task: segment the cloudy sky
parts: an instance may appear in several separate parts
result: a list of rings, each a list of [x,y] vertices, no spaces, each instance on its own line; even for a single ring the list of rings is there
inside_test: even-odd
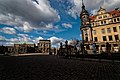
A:
[[[0,45],[4,44],[5,45],[11,45],[16,42],[22,41],[27,42],[32,42],[36,43],[41,39],[50,39],[52,43],[52,45],[55,45],[60,42],[65,40],[69,40],[76,39],[81,40],[81,36],[80,27],[81,23],[80,20],[79,15],[81,11],[81,0],[0,0]],[[100,6],[107,9],[107,11],[111,10],[117,7],[120,7],[120,0],[84,0],[85,6],[86,4],[86,9],[91,13],[95,14],[97,10],[98,10]]]

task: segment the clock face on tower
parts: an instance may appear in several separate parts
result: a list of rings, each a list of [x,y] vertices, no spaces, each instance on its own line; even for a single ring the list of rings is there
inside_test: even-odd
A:
[[[87,20],[84,16],[83,20],[83,24],[86,24]]]
[[[83,18],[83,21],[86,22],[87,22],[87,18]]]
[[[82,22],[83,20],[83,23],[84,25],[89,24],[89,20],[88,20],[87,16],[84,16]]]

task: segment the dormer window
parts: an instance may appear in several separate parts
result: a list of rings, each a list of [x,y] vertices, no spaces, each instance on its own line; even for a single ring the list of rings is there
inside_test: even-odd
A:
[[[116,22],[116,19],[114,19],[114,22]]]
[[[117,21],[120,21],[120,18],[117,18]]]
[[[106,10],[104,8],[100,7],[99,11],[98,9],[98,14],[102,14],[106,12]]]
[[[104,18],[107,18],[107,15],[105,15]]]
[[[99,16],[99,19],[102,19],[102,16]]]
[[[115,14],[112,14],[112,16],[115,16]]]

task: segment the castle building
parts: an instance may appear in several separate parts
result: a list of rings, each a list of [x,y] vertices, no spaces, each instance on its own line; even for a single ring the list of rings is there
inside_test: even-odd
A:
[[[44,53],[50,53],[51,47],[51,41],[49,40],[39,40],[38,46],[39,52]]]
[[[96,45],[96,49],[99,51],[105,51],[106,49],[106,44],[107,42],[111,45],[109,45],[111,51],[120,51],[120,11],[117,7],[115,10],[109,11],[105,11],[107,10],[101,7],[100,8],[97,12],[97,14],[95,15],[90,16],[88,12],[85,8],[85,6],[82,0],[82,10],[80,15],[81,21],[81,25],[80,29],[82,32],[82,40],[85,46],[86,50],[88,50],[92,48],[91,45],[91,44],[95,43]]]
[[[20,53],[29,53],[30,50],[28,49],[35,48],[35,44],[31,42],[18,42],[14,44],[14,46],[15,52]]]

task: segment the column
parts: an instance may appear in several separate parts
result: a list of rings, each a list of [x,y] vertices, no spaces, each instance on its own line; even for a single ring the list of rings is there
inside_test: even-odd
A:
[[[102,51],[102,47],[100,43],[99,45],[99,53],[103,52]]]
[[[84,33],[82,29],[82,41],[84,44]]]
[[[114,50],[114,46],[115,45],[111,44],[111,52],[115,51]]]

